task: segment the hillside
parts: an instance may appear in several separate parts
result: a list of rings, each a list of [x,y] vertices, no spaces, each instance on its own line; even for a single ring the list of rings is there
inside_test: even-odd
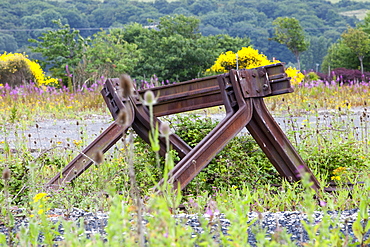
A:
[[[354,17],[360,20],[363,20],[364,19],[366,15],[369,10],[367,9],[358,9],[360,10],[355,10],[340,12],[340,14],[346,16],[350,17]]]
[[[51,21],[59,18],[64,23],[68,23],[71,27],[80,29],[83,36],[90,36],[101,29],[108,29],[114,27],[122,27],[130,23],[135,22],[148,26],[148,19],[158,20],[159,16],[181,14],[188,16],[195,16],[200,19],[200,32],[204,35],[228,34],[234,37],[249,37],[253,46],[258,49],[269,57],[275,57],[287,63],[294,63],[295,59],[291,52],[284,46],[270,40],[273,30],[272,21],[276,18],[282,16],[294,17],[299,19],[307,34],[307,38],[311,41],[311,48],[302,56],[303,68],[308,69],[316,69],[316,64],[321,62],[329,45],[337,40],[348,25],[353,26],[361,20],[366,12],[370,7],[369,1],[363,2],[358,2],[343,0],[336,3],[319,0],[306,1],[302,0],[282,0],[278,1],[272,0],[227,0],[223,1],[213,0],[183,0],[179,1],[153,0],[130,1],[124,0],[108,0],[90,1],[82,0],[70,1],[28,0],[15,2],[10,0],[2,0],[0,4],[0,52],[28,51],[28,38],[38,38],[44,29],[57,28]]]

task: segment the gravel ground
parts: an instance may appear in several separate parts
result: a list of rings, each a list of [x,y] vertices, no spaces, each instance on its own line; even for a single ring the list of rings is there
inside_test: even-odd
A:
[[[109,115],[90,115],[80,120],[60,120],[46,119],[38,122],[31,126],[29,126],[25,129],[14,129],[14,127],[10,125],[5,128],[6,130],[0,128],[0,142],[6,140],[12,149],[16,150],[20,139],[23,144],[26,140],[27,147],[33,152],[38,152],[49,148],[57,143],[64,145],[83,138],[85,141],[86,145],[92,142],[98,135],[112,124],[112,117]],[[275,120],[284,132],[292,126],[286,122],[294,119],[296,127],[300,127],[304,121],[308,121],[312,125],[316,125],[318,120],[320,125],[324,124],[325,125],[334,113],[329,111],[319,111],[319,121],[316,117],[310,116],[309,119],[303,113],[303,116],[296,116],[292,118],[286,115],[282,116],[273,114]],[[360,117],[364,113],[364,108],[355,108],[350,110],[350,115],[341,116],[344,120],[350,116],[353,120],[353,128],[361,129],[360,122]],[[223,113],[209,115],[200,113],[199,116],[208,118],[209,117],[219,121],[225,117]],[[242,133],[247,132],[247,130],[243,128]],[[366,120],[369,125],[370,122],[370,118]],[[0,152],[3,146],[0,143]]]
[[[27,148],[33,152],[43,151],[50,148],[56,144],[64,146],[68,143],[72,144],[74,140],[79,140],[84,139],[86,143],[86,146],[91,142],[112,123],[112,119],[110,116],[92,115],[82,120],[52,120],[50,119],[39,121],[25,129],[16,128],[9,126],[5,132],[2,128],[0,131],[0,141],[5,140],[8,142],[11,148],[16,150],[19,142],[23,145],[26,141]]]
[[[255,212],[249,212],[248,217],[249,221],[258,218],[254,225],[259,224],[267,233],[266,237],[268,240],[276,230],[284,228],[287,233],[291,234],[291,240],[295,241],[299,247],[300,245],[308,240],[308,236],[301,223],[302,220],[307,220],[307,216],[299,211],[284,211],[286,212],[268,213],[270,212],[259,214]],[[48,213],[51,221],[57,224],[61,217],[66,220],[73,221],[77,221],[83,218],[85,229],[85,233],[89,236],[99,233],[105,236],[104,228],[107,224],[108,220],[108,214],[100,212],[96,213],[88,212],[75,208],[71,211],[59,209],[51,209]],[[209,221],[210,216],[206,214],[202,215],[188,214],[178,214],[173,216],[185,225],[192,227],[193,231],[193,238],[197,234],[202,234],[205,230],[216,233],[214,237],[217,239],[217,232],[222,231],[223,234],[227,234],[229,226],[233,223],[222,214],[217,215],[212,219],[211,229],[204,229],[199,222],[199,217],[203,217]],[[344,234],[353,237],[352,224],[356,220],[358,209],[353,209],[340,212],[330,211],[327,213],[334,219],[339,218],[339,226]],[[28,219],[24,216],[18,216],[16,219],[16,229],[23,225],[28,226]],[[249,237],[249,242],[252,246],[256,246],[256,239],[252,231],[248,231]],[[324,212],[315,212],[315,224],[318,224],[324,216]],[[64,227],[60,224],[58,230],[61,234],[55,241],[63,240]],[[17,209],[12,212],[18,215],[24,215],[22,209]],[[5,233],[7,232],[3,224],[0,223],[0,232]],[[370,238],[370,231],[366,234],[366,238]]]

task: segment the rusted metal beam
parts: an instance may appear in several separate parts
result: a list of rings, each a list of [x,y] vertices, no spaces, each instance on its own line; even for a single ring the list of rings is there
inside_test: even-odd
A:
[[[158,117],[178,113],[216,106],[224,105],[226,112],[226,116],[193,150],[180,138],[176,135],[170,135],[170,146],[176,150],[182,160],[169,172],[169,180],[176,189],[178,184],[182,190],[198,174],[227,143],[245,127],[247,128],[280,174],[290,181],[298,181],[301,177],[303,172],[309,172],[314,190],[320,187],[319,183],[310,170],[305,164],[276,122],[269,113],[263,101],[264,97],[293,92],[290,82],[290,78],[286,77],[284,66],[280,64],[274,64],[253,69],[234,71],[223,74],[150,89],[158,96],[157,103],[154,107],[154,123],[161,123]],[[108,79],[102,91],[103,96],[112,116],[116,119],[120,110],[131,110],[133,118],[130,125],[140,137],[149,143],[150,115],[147,108],[140,102],[146,90],[137,91],[135,95],[125,99],[121,98],[117,92],[118,79]],[[100,136],[90,145],[58,175],[48,183],[49,186],[62,183],[66,181],[71,181],[89,167],[88,163],[83,164],[83,157],[93,155],[98,150],[106,151],[122,136],[122,132],[126,130],[128,126],[121,128],[113,124],[107,131]],[[165,141],[160,139],[160,152],[162,156],[167,149]],[[161,180],[158,185],[159,186],[165,181]]]
[[[289,181],[299,181],[302,177],[304,173],[309,173],[311,182],[313,182],[312,188],[319,189],[320,185],[318,181],[296,151],[279,126],[274,120],[272,116],[269,113],[262,98],[253,98],[253,115],[250,122],[245,126],[254,138],[281,176],[285,177]]]
[[[207,166],[212,159],[216,156],[218,152],[222,150],[226,144],[240,132],[250,120],[252,116],[252,107],[250,99],[245,100],[242,95],[240,90],[229,91],[230,88],[239,87],[233,75],[225,74],[218,77],[219,86],[221,90],[222,97],[226,108],[226,117],[193,149],[169,172],[169,182],[172,183],[174,188],[179,188],[176,186],[180,186],[180,189],[184,189],[189,182],[197,175],[198,175],[203,168]],[[158,185],[160,187],[164,183],[163,178]]]
[[[245,127],[248,129],[261,148],[278,171],[280,175],[288,179],[288,181],[299,181],[304,172],[308,172],[313,183],[312,187],[319,190],[320,184],[310,170],[305,164],[278,125],[269,113],[263,101],[263,97],[292,92],[289,80],[284,76],[284,72],[281,68],[271,67],[269,68],[258,68],[254,70],[230,71],[230,73],[219,76],[219,84],[227,114],[225,118],[183,159],[169,172],[169,177],[168,182],[172,183],[174,188],[180,187],[182,189],[215,157],[231,139]],[[157,186],[161,186],[164,182],[162,179]],[[259,81],[249,85],[254,79]]]
[[[199,79],[153,88],[149,89],[156,95],[158,95],[157,104],[155,104],[153,108],[154,114],[157,117],[201,109],[223,105],[223,102],[217,80],[217,76],[212,76]],[[143,97],[146,90],[140,91],[139,92],[140,97]]]
[[[122,138],[122,135],[126,128],[115,123],[113,123],[101,134],[90,144],[80,153],[59,173],[50,180],[45,186],[49,188],[57,189],[61,185],[72,181],[79,176],[92,165],[98,152],[102,152],[104,153],[112,147],[118,140]]]
[[[148,134],[151,128],[150,121],[150,117],[148,109],[143,105],[140,99],[143,98],[144,91],[140,91],[138,95],[132,96],[128,99],[124,99],[118,96],[119,79],[115,78],[113,79],[108,79],[105,84],[105,86],[102,90],[102,94],[112,115],[114,119],[116,119],[120,110],[120,109],[124,109],[124,105],[128,103],[132,104],[133,110],[134,120],[131,125],[131,126],[135,131],[142,139],[148,143],[150,143]],[[176,135],[170,135],[170,143],[172,148],[176,150],[180,158],[184,157],[191,149],[183,140]],[[166,143],[164,138],[160,138],[159,142],[160,146],[160,154],[163,155],[166,151]],[[154,127],[156,124],[160,125],[161,121],[155,115],[154,120]],[[165,93],[169,91],[164,90]]]

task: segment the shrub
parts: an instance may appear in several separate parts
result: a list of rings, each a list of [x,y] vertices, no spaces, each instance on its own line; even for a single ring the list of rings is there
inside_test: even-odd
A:
[[[330,81],[335,80],[340,83],[348,83],[356,81],[370,81],[370,72],[364,72],[364,74],[361,73],[361,71],[353,69],[340,68],[336,68],[329,74],[318,73],[318,76],[319,74],[321,80]]]
[[[216,188],[223,188],[240,187],[244,184],[251,186],[268,183],[279,183],[281,178],[275,169],[252,137],[246,134],[242,134],[235,137],[210,163],[206,168],[204,168],[186,188],[184,192],[187,194],[196,194],[200,192],[207,191],[210,193],[215,192]],[[218,123],[209,118],[204,118],[198,115],[192,114],[188,115],[179,115],[174,118],[171,127],[175,129],[175,133],[192,147],[195,147]],[[139,159],[135,161],[135,165],[139,184],[145,190],[146,186],[153,186],[150,179],[145,171],[144,166],[148,166],[156,180],[160,179],[162,175],[163,165],[163,160],[160,169],[155,164],[155,155],[149,151],[150,147],[142,141],[138,141],[135,146],[136,150],[135,158]]]
[[[312,71],[310,71],[310,72],[304,75],[304,80],[307,81],[311,82],[312,81],[316,81],[320,79],[319,75],[316,73]]]
[[[6,83],[10,84],[11,85],[18,85],[23,83],[28,82],[34,79],[34,77],[31,72],[30,68],[25,60],[22,55],[19,56],[15,54],[8,54],[4,53],[4,54],[0,56],[0,82],[5,84]]]
[[[220,54],[212,67],[206,71],[206,74],[225,73],[229,70],[238,68],[239,69],[249,69],[276,63],[281,63],[277,60],[270,61],[264,54],[260,54],[258,50],[254,49],[251,47],[244,47],[236,53],[229,51],[225,53]],[[292,84],[297,85],[303,80],[304,76],[300,71],[295,68],[289,67],[286,70],[287,76],[292,78]],[[238,66],[237,66],[236,62],[238,59]]]
[[[288,76],[289,78],[290,76],[292,85],[297,85],[302,82],[303,78],[304,80],[304,75],[298,70],[297,69],[292,67],[288,67],[287,69],[286,67],[285,73],[287,74],[287,78]]]
[[[335,175],[335,170],[341,167],[345,167],[349,173],[350,179],[354,181],[357,178],[354,176],[359,176],[362,172],[366,171],[367,162],[364,154],[361,152],[359,147],[354,142],[350,140],[346,142],[342,142],[326,143],[322,146],[314,146],[310,145],[301,150],[301,154],[310,168],[317,171],[320,175],[326,175],[327,182],[333,179],[333,175]]]
[[[39,64],[35,62],[28,59],[26,55],[18,53],[13,53],[15,54],[5,52],[4,54],[0,55],[0,83],[5,84],[7,83],[12,86],[18,85],[30,82],[32,81],[37,83],[37,85],[57,85],[58,83],[57,79],[48,77],[46,77],[44,73]]]

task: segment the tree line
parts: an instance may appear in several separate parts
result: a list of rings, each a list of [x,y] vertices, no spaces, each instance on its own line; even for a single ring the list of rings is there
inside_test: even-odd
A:
[[[61,78],[67,81],[72,77],[75,83],[80,84],[89,80],[94,81],[101,77],[117,77],[123,73],[128,73],[138,81],[144,80],[148,81],[154,76],[155,80],[172,82],[188,80],[202,76],[204,71],[211,66],[220,53],[226,50],[236,51],[243,47],[250,46],[250,39],[234,37],[225,34],[204,36],[199,31],[199,19],[182,15],[160,17],[158,25],[149,28],[137,23],[129,24],[122,28],[113,28],[107,31],[103,30],[96,33],[91,37],[83,38],[78,30],[72,28],[67,24],[62,24],[60,20],[53,21],[60,28],[42,33],[37,39],[29,39],[35,46],[31,47],[31,51],[41,54],[43,58],[40,62],[43,67],[49,69],[54,77]]]
[[[342,0],[336,4],[319,0],[306,1],[300,0],[283,0],[279,1],[269,0],[227,0],[223,1],[209,0],[183,0],[175,1],[157,0],[150,2],[119,0],[89,1],[85,0],[67,1],[39,1],[31,0],[17,1],[5,0],[0,3],[0,52],[27,52],[32,57],[37,58],[41,61],[46,58],[32,52],[29,47],[38,43],[30,43],[28,39],[40,41],[39,37],[51,30],[59,29],[65,25],[74,30],[79,30],[78,35],[91,46],[99,46],[88,42],[96,41],[119,42],[103,36],[102,30],[108,34],[114,29],[119,30],[124,40],[119,39],[125,49],[136,55],[126,67],[135,67],[135,73],[143,77],[149,76],[152,71],[163,71],[163,78],[171,80],[198,76],[201,67],[209,64],[217,57],[216,53],[238,48],[221,47],[223,42],[228,43],[232,39],[245,45],[251,45],[270,58],[275,57],[281,61],[295,65],[302,64],[301,69],[315,69],[319,63],[322,70],[326,67],[324,58],[329,48],[336,43],[348,26],[355,27],[360,21],[354,17],[348,17],[340,14],[341,11],[355,9],[368,8],[370,3],[358,3],[346,0]],[[304,31],[305,39],[309,44],[305,50],[299,52],[300,63],[297,64],[297,54],[286,45],[273,37],[275,33],[273,22],[279,17],[287,16],[297,19]],[[181,15],[199,20],[196,29],[192,26],[195,36],[178,38],[182,35],[174,32],[170,40],[164,31],[156,32],[139,28],[150,26],[158,28],[161,24],[161,18],[168,16]],[[177,56],[186,56],[189,60],[194,59],[193,68],[181,68],[186,66]],[[176,41],[179,46],[185,47],[185,51],[171,49]],[[141,69],[134,66],[138,61],[146,61]],[[98,56],[99,47],[94,55],[92,50],[90,56]],[[171,65],[169,70],[164,66],[166,62]],[[77,59],[86,59],[86,52],[84,58],[77,55]],[[189,71],[175,73],[183,69]],[[111,50],[112,55],[118,52]],[[209,49],[209,54],[203,51]],[[131,32],[131,36],[126,35]]]

